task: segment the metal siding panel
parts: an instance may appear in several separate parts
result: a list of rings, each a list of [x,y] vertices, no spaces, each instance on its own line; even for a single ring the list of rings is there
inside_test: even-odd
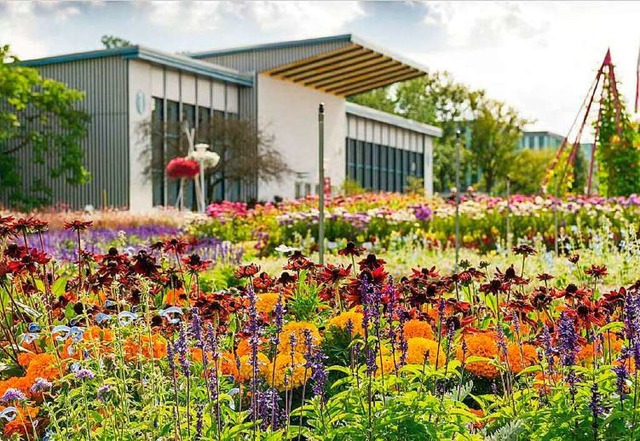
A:
[[[85,166],[92,175],[92,179],[88,184],[81,186],[72,186],[67,184],[63,177],[56,179],[48,178],[46,167],[33,163],[32,156],[29,151],[22,151],[17,157],[23,173],[23,189],[28,190],[33,179],[42,179],[53,191],[53,203],[68,205],[73,208],[83,208],[87,203],[99,207],[102,201],[102,189],[106,190],[109,197],[109,205],[118,206],[128,206],[128,163],[127,88],[127,62],[119,57],[108,57],[98,59],[43,66],[39,70],[44,77],[54,79],[85,92],[85,99],[80,106],[90,115],[91,119],[86,139],[81,142],[85,152]],[[47,161],[56,161],[51,156]]]
[[[324,52],[329,52],[352,44],[353,43],[342,41],[330,42],[315,45],[310,45],[298,47],[275,49],[252,51],[226,55],[201,58],[201,60],[231,68],[243,72],[249,72],[254,71],[259,72],[269,70],[273,68],[299,60],[312,57]]]

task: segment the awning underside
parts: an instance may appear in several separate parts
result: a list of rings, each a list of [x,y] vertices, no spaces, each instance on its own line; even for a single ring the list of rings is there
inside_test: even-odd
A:
[[[426,75],[424,71],[408,65],[389,56],[354,43],[345,47],[278,67],[264,73],[276,78],[290,81],[328,93],[346,97],[362,93],[398,82]]]

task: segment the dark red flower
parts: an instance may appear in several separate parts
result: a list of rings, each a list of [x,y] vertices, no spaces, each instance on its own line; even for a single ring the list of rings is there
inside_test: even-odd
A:
[[[93,221],[87,221],[73,220],[75,221],[65,222],[64,227],[67,230],[77,231],[81,231],[85,230],[93,225]]]
[[[349,276],[351,270],[352,264],[347,267],[341,266],[337,266],[330,264],[326,264],[317,275],[318,280],[324,283],[328,283],[333,284]]]
[[[193,273],[197,273],[205,270],[211,265],[211,261],[202,260],[198,254],[194,253],[190,255],[183,258],[182,261],[186,266],[189,272]]]
[[[599,279],[603,278],[608,275],[607,274],[607,268],[605,265],[599,266],[592,264],[586,271],[585,269],[585,274],[589,275],[595,279]]]
[[[366,251],[363,247],[359,247],[353,242],[348,242],[345,248],[342,249],[338,251],[338,254],[344,256],[360,256],[362,252]]]
[[[514,253],[518,255],[529,256],[536,254],[537,252],[534,248],[528,245],[524,244],[522,245],[514,246],[512,249]]]
[[[567,258],[569,262],[575,264],[580,260],[580,255],[576,253]]]
[[[250,265],[239,266],[235,271],[235,277],[239,279],[242,278],[247,278],[252,277],[258,273],[260,269],[260,267],[255,264],[248,264]]]

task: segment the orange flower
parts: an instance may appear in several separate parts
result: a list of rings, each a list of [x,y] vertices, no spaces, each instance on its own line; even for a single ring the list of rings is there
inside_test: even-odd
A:
[[[252,378],[253,372],[253,368],[251,365],[251,355],[245,355],[240,358],[240,369],[238,379],[241,382],[246,381]],[[266,377],[268,375],[270,362],[269,358],[263,353],[257,353],[258,369],[258,375]]]
[[[434,335],[433,331],[431,327],[427,322],[415,319],[413,319],[406,322],[403,327],[404,335],[407,340],[416,337],[421,337],[429,339],[433,339]]]
[[[595,343],[595,349],[593,342],[588,342],[577,352],[577,359],[582,366],[588,367],[592,366],[595,358],[599,359],[605,356],[606,353],[610,353],[612,359],[617,359],[617,354],[619,354],[623,346],[623,342],[615,336],[608,338],[605,335],[604,340],[604,346],[598,343]]]
[[[21,352],[18,356],[18,362],[21,366],[26,368],[34,357],[37,355],[32,352]]]
[[[114,339],[114,335],[112,330],[108,328],[103,328],[96,326],[91,326],[86,329],[80,342],[74,342],[70,339],[66,340],[61,356],[64,357],[70,357],[76,359],[84,359],[86,350],[90,357],[94,358],[100,355],[108,354],[113,352],[110,344]]]
[[[347,325],[350,321],[353,327],[353,332],[354,336],[357,335],[364,336],[364,331],[362,323],[363,321],[363,314],[353,309],[352,310],[344,312],[340,314],[335,317],[329,322],[330,326],[334,326],[343,330],[347,330]]]
[[[164,302],[166,305],[177,306],[184,306],[188,305],[188,299],[183,288],[177,289],[169,289],[165,294]]]
[[[151,358],[159,359],[165,357],[167,354],[167,342],[165,338],[157,334],[153,334],[151,338],[145,334],[138,337],[130,337],[125,340],[123,347],[125,354],[125,359],[128,361],[132,361],[144,358],[148,359]]]
[[[256,306],[257,312],[267,314],[273,312],[278,302],[279,294],[275,293],[266,293],[262,294],[258,294],[256,297]],[[283,299],[283,305],[284,303],[284,297]]]
[[[239,375],[238,372],[237,360],[231,352],[225,352],[221,354],[220,361],[220,370],[223,375],[233,376],[234,378],[238,378]]]
[[[242,357],[242,356],[251,354],[252,350],[251,345],[248,339],[242,339],[238,344],[238,346],[236,350],[236,354],[238,357]],[[264,349],[264,345],[259,343],[258,347],[258,351],[262,351]]]
[[[507,358],[511,371],[516,374],[520,372],[525,368],[536,364],[538,360],[538,354],[535,346],[528,344],[522,344],[522,350],[518,344],[509,344],[507,348]]]
[[[475,356],[490,358],[497,358],[498,353],[498,349],[496,341],[497,337],[495,333],[491,332],[468,334],[463,337],[466,341],[467,349],[466,357]],[[495,378],[499,375],[498,369],[486,361],[478,361],[467,363],[461,347],[459,347],[457,353],[458,360],[465,364],[465,369],[474,375],[490,379]]]
[[[378,368],[375,373],[377,377],[378,376],[383,374],[387,375],[395,373],[395,365],[393,357],[394,356],[384,355],[381,357],[376,357],[376,363]],[[382,358],[382,361],[379,359]]]
[[[320,341],[320,335],[316,326],[311,323],[305,322],[290,322],[283,326],[281,337],[281,346],[279,350],[280,352],[287,353],[291,352],[292,346],[292,334],[295,339],[295,352],[303,353],[306,351],[305,334],[305,330],[311,331],[312,341],[313,345],[318,345]]]
[[[45,378],[50,381],[60,377],[61,369],[57,359],[53,354],[45,353],[37,354],[31,360],[27,369],[26,376],[32,379],[39,377]]]
[[[33,435],[32,420],[38,415],[39,409],[38,407],[24,407],[16,406],[17,414],[14,420],[5,424],[3,431],[4,434],[8,439],[15,435],[23,436],[31,440]],[[0,412],[6,408],[0,405]]]
[[[444,366],[446,360],[445,355],[441,348],[438,348],[438,344],[436,341],[420,337],[415,337],[407,340],[407,357],[406,359],[408,364],[423,364],[426,360],[430,366],[435,366],[437,361],[437,368]]]
[[[311,375],[311,370],[304,367],[306,361],[302,354],[294,353],[293,360],[290,354],[285,354],[281,353],[276,355],[275,363],[271,362],[268,367],[266,378],[269,385],[276,388],[281,391],[294,389],[302,385]],[[271,374],[275,370],[275,376]]]

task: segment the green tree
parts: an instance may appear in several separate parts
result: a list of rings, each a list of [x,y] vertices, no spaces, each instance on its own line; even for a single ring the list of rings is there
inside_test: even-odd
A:
[[[443,136],[436,140],[434,148],[434,188],[438,191],[444,191],[450,187],[455,180],[455,159],[456,131],[460,128],[469,112],[470,97],[474,92],[464,85],[456,82],[448,72],[433,72],[422,77],[401,83],[394,87],[378,89],[350,98],[354,102],[411,119],[420,122],[437,126],[443,130]]]
[[[509,165],[516,155],[517,145],[522,135],[522,129],[527,121],[519,116],[515,110],[504,103],[488,98],[483,93],[471,94],[470,105],[472,116],[468,124],[471,133],[469,149],[469,153],[474,163],[482,169],[482,187],[488,194],[494,190],[494,186],[498,181],[506,179],[510,169]]]
[[[131,46],[131,42],[127,40],[111,35],[104,35],[101,37],[101,41],[105,48],[106,49],[111,49],[115,48]]]
[[[596,152],[599,169],[598,177],[600,193],[609,196],[623,196],[640,193],[640,139],[630,120],[623,101],[615,98],[613,88],[609,77],[606,77],[601,101],[599,133]]]
[[[24,209],[51,203],[52,190],[47,183],[54,179],[62,178],[67,184],[76,185],[85,183],[91,178],[83,165],[84,152],[81,143],[87,133],[88,115],[78,107],[83,98],[83,93],[51,79],[42,78],[37,69],[21,66],[17,58],[10,54],[9,46],[0,46],[0,193],[7,204]],[[20,161],[28,161],[42,170],[43,175],[26,183],[21,171]]]

